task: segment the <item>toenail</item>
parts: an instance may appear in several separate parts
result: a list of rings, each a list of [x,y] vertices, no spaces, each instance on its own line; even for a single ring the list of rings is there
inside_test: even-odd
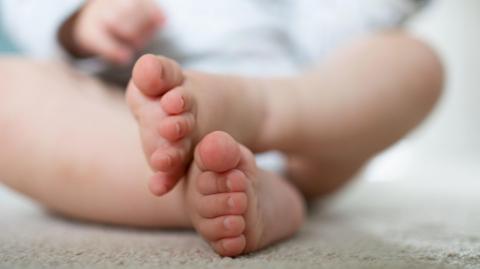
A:
[[[226,251],[228,249],[227,242],[224,241],[226,240],[224,240],[221,245],[222,245],[223,250]]]
[[[231,197],[229,197],[227,202],[229,207],[232,208],[234,208],[235,204],[234,199]]]
[[[185,108],[185,101],[183,96],[181,96],[180,101],[180,106],[183,111]]]
[[[175,126],[177,135],[180,136],[181,134],[181,128],[180,123],[176,123],[176,125]]]
[[[168,155],[164,155],[162,158],[169,168],[170,167],[172,166],[172,158]]]
[[[228,230],[232,229],[232,219],[228,217],[227,216],[224,220],[224,227]]]
[[[227,188],[229,192],[230,190],[230,193],[233,189],[232,185],[233,187],[232,181],[231,179],[227,179],[226,182]]]

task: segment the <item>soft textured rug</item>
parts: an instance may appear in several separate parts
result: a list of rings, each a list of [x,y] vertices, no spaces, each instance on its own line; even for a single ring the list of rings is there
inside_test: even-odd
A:
[[[480,268],[480,182],[444,181],[419,181],[369,182],[358,183],[326,203],[314,205],[306,225],[296,237],[257,253],[238,258],[222,258],[214,254],[202,240],[191,231],[160,231],[128,229],[75,222],[49,215],[32,204],[0,188],[0,269],[28,268],[36,269],[49,268],[186,268],[383,268]]]

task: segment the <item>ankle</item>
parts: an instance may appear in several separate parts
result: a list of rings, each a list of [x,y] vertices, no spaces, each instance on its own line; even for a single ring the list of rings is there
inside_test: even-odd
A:
[[[263,99],[263,103],[264,111],[261,123],[258,129],[256,145],[255,149],[258,151],[266,151],[273,150],[290,151],[291,147],[293,149],[297,139],[296,130],[300,127],[298,119],[299,109],[299,99],[296,93],[297,84],[294,78],[277,78],[273,79],[264,79],[256,81],[256,90],[260,92]]]
[[[251,150],[256,153],[271,150],[267,131],[270,125],[272,109],[271,92],[269,89],[271,86],[270,80],[261,78],[250,78],[244,80],[246,92],[249,97],[251,107],[257,109],[257,113],[254,114],[254,119],[249,119],[249,121],[255,122],[253,130],[253,138],[250,143],[244,144]]]

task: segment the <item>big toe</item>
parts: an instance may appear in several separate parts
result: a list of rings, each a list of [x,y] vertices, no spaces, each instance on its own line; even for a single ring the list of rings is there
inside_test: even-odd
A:
[[[195,155],[195,161],[199,168],[204,171],[212,171],[218,173],[225,172],[234,168],[239,164],[241,157],[240,149],[238,143],[227,133],[219,131],[216,131],[205,136],[196,148]]]
[[[182,69],[176,61],[162,56],[157,56],[148,54],[141,57],[135,64],[132,75],[133,81],[140,91],[147,96],[154,97],[160,96],[169,90],[177,86],[181,85],[184,79]]]

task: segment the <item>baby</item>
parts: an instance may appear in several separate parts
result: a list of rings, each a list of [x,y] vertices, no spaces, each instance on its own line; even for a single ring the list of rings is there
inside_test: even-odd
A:
[[[73,13],[65,11],[54,28],[57,44],[70,59],[96,57],[111,65],[125,66],[148,47],[157,55],[147,54],[136,60],[126,94],[127,103],[139,126],[141,140],[149,169],[144,162],[134,123],[128,115],[121,91],[111,90],[117,87],[58,62],[10,58],[0,59],[0,121],[1,131],[0,177],[4,184],[35,199],[52,210],[71,217],[99,222],[160,228],[175,227],[194,228],[221,256],[236,256],[258,250],[291,236],[300,229],[305,218],[305,202],[331,194],[347,183],[372,157],[400,139],[426,117],[440,95],[443,79],[442,64],[429,46],[397,28],[402,16],[399,7],[412,7],[414,1],[336,1],[284,1],[280,3],[264,1],[214,1],[92,0],[87,2],[67,1]],[[287,158],[283,173],[267,171],[256,165],[255,153],[279,151]],[[18,14],[7,20],[12,11],[25,12],[25,7],[6,0],[7,23],[33,23]],[[55,54],[53,46],[35,54],[45,56]],[[149,181],[151,196],[146,190],[144,180],[150,173],[154,172]],[[35,5],[48,5],[48,1],[32,1],[32,11]],[[26,51],[35,51],[28,42],[23,42]]]

